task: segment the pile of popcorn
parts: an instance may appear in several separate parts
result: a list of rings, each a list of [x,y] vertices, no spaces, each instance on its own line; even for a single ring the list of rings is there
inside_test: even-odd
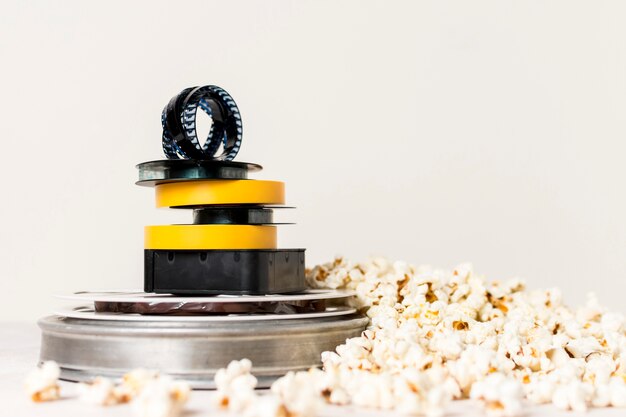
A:
[[[557,408],[583,411],[590,407],[626,407],[626,321],[622,314],[607,312],[591,294],[585,307],[574,310],[562,304],[560,290],[526,291],[523,281],[489,282],[474,273],[470,265],[462,265],[450,272],[378,258],[357,265],[338,257],[333,262],[315,267],[307,273],[308,284],[315,288],[352,289],[357,293],[355,305],[364,310],[371,320],[371,326],[359,337],[349,339],[334,352],[325,352],[323,356],[324,374],[315,378],[325,381],[323,395],[332,403],[392,409],[413,414],[442,415],[449,400],[467,398],[479,399],[491,415],[514,416],[522,413],[524,400],[539,404],[552,402]]]

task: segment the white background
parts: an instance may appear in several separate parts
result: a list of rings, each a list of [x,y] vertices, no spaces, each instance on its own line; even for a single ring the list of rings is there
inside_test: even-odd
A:
[[[238,160],[257,162],[266,167],[259,177],[286,181],[289,203],[299,208],[288,216],[299,224],[279,229],[281,247],[306,247],[309,265],[341,253],[358,260],[374,254],[445,267],[468,261],[490,278],[523,277],[531,287],[561,286],[572,305],[582,302],[587,291],[594,290],[605,304],[622,311],[626,281],[626,120],[626,2],[529,1],[387,2],[362,1],[100,2],[11,2],[0,5],[0,135],[1,141],[0,320],[33,320],[53,308],[52,294],[86,289],[141,287],[143,225],[191,221],[191,214],[154,209],[152,189],[135,187],[135,163],[160,158],[160,112],[166,101],[184,87],[211,83],[222,86],[234,96],[244,116],[244,144]]]

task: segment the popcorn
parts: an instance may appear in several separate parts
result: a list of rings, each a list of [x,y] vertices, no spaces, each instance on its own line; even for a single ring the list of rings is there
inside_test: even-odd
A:
[[[189,384],[179,381],[174,381],[171,377],[159,375],[156,371],[138,369],[128,373],[124,376],[120,385],[116,385],[109,379],[102,377],[97,377],[89,383],[81,383],[78,387],[79,398],[84,402],[95,405],[106,406],[123,403],[133,400],[132,405],[134,413],[137,417],[177,417],[191,394]],[[26,388],[32,399],[37,402],[54,400],[59,398],[59,392],[58,379],[60,375],[60,367],[53,361],[47,361],[30,373],[26,381]]]
[[[127,373],[122,377],[122,385],[118,388],[126,394],[129,398],[133,398],[140,393],[147,384],[155,379],[159,378],[159,372],[154,370],[150,370],[139,368]]]
[[[356,296],[349,302],[370,318],[369,326],[360,336],[349,339],[333,351],[322,353],[323,369],[289,373],[276,381],[267,396],[255,393],[257,379],[251,374],[252,364],[246,359],[232,362],[215,374],[216,390],[212,399],[215,405],[247,417],[314,417],[324,403],[361,406],[430,417],[441,417],[450,401],[469,398],[479,401],[489,415],[511,417],[522,415],[525,400],[537,404],[551,403],[559,408],[582,412],[591,407],[626,407],[626,319],[623,314],[608,312],[592,294],[584,307],[574,310],[564,305],[559,288],[528,292],[520,279],[487,282],[466,263],[450,271],[376,258],[359,264],[339,258],[306,271],[306,279],[312,288],[354,289]],[[104,378],[97,378],[90,384],[81,384],[81,399],[92,404],[109,405],[131,400],[136,417],[174,417],[180,412],[189,394],[189,386],[149,370],[135,370],[126,375],[119,386]],[[53,362],[46,362],[27,377],[26,388],[34,401],[52,400],[59,397],[59,367]]]
[[[611,376],[616,370],[616,365],[613,360],[609,355],[595,353],[587,356],[586,359],[587,363],[583,380],[592,384],[603,385],[609,383]]]
[[[217,390],[213,398],[214,405],[234,412],[241,413],[246,417],[314,417],[323,403],[322,394],[332,382],[332,374],[330,378],[318,369],[313,369],[308,372],[290,372],[272,384],[270,395],[257,395],[254,390],[257,383],[256,379],[250,372],[253,364],[247,359],[243,359],[239,361],[232,361],[228,366],[217,371],[215,378]]]
[[[60,375],[60,367],[55,361],[46,361],[28,375],[25,382],[25,388],[32,401],[36,402],[51,401],[56,400],[60,398],[60,388],[58,384],[58,380]]]
[[[175,417],[179,415],[188,399],[190,391],[189,385],[183,382],[175,381],[168,376],[161,376],[148,380],[132,403],[133,412],[136,417]]]
[[[522,389],[521,385],[517,380],[507,377],[501,373],[494,373],[481,380],[472,385],[470,398],[475,399],[479,399],[484,405],[486,412],[490,415],[512,417],[521,415],[523,410],[522,399]]]
[[[610,402],[613,407],[626,407],[626,382],[624,377],[612,377],[609,384],[609,390]]]
[[[138,415],[154,413],[157,417],[161,415],[168,416],[176,416],[189,396],[190,390],[189,385],[183,382],[177,381],[166,375],[161,375],[157,370],[149,370],[139,368],[131,371],[124,375],[120,384],[116,385],[109,379],[102,377],[96,377],[92,382],[79,384],[78,391],[81,401],[95,405],[106,406],[125,403],[133,400],[133,407]],[[151,405],[146,404],[151,401],[160,404],[160,406],[154,405],[157,409],[153,410]],[[155,398],[161,393],[164,398]]]
[[[524,386],[527,399],[536,404],[548,403],[552,401],[553,395],[556,388],[556,385],[551,379],[531,374],[528,378],[526,384]]]
[[[569,354],[576,358],[587,358],[590,354],[603,351],[603,349],[599,342],[596,338],[592,337],[582,337],[580,338],[571,340],[566,344],[565,348]]]
[[[250,373],[252,366],[251,360],[243,359],[240,361],[231,361],[226,368],[219,369],[215,375],[216,393],[212,399],[215,405],[236,412],[240,412],[244,410],[251,404],[255,402],[256,396],[254,390],[257,384],[257,379]]]
[[[480,400],[492,415],[520,415],[524,398],[536,404],[551,403],[563,409],[584,410],[591,406],[626,406],[626,320],[623,314],[607,312],[592,294],[583,308],[572,310],[563,304],[561,292],[558,288],[527,292],[524,282],[517,279],[490,283],[474,273],[470,264],[461,265],[450,272],[377,258],[361,263],[352,263],[342,257],[307,271],[307,281],[316,288],[352,289],[356,291],[354,304],[370,317],[370,327],[359,337],[349,339],[334,352],[325,352],[322,356],[324,372],[332,382],[328,384],[324,396],[331,403],[352,404],[420,414],[438,414],[449,400],[470,397]]]
[[[575,379],[567,383],[557,387],[553,394],[552,403],[557,407],[565,410],[570,409],[577,412],[585,412],[587,409],[587,402],[590,400],[593,393],[593,387],[589,384],[583,383]]]
[[[290,416],[283,403],[278,397],[270,395],[263,396],[260,396],[255,400],[254,405],[246,408],[243,413],[243,417],[290,417]]]
[[[433,351],[439,352],[444,359],[451,360],[458,358],[461,353],[462,353],[463,349],[462,336],[452,330],[444,329],[444,330],[436,332],[430,341],[429,348]]]
[[[250,373],[252,366],[250,359],[243,359],[239,361],[232,361],[228,364],[227,368],[223,368],[217,371],[215,377],[215,382],[217,389],[225,391],[230,389],[230,385],[238,378],[242,377],[249,382],[249,384],[253,389],[256,385],[256,379]]]
[[[323,404],[321,396],[321,392],[325,384],[321,379],[323,372],[314,369],[308,372],[289,372],[284,376],[280,378],[272,384],[271,391],[281,400],[288,415],[292,415],[300,417],[314,417]]]
[[[116,387],[114,383],[109,379],[101,377],[97,377],[90,383],[80,383],[78,389],[81,401],[91,404],[104,406],[113,405],[126,402],[130,400],[130,396],[128,395],[126,390],[120,387]]]

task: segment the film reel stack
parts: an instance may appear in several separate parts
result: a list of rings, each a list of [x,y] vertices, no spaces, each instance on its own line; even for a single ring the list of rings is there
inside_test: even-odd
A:
[[[193,224],[145,226],[144,291],[83,291],[58,298],[79,304],[60,309],[53,315],[38,321],[42,331],[41,361],[54,360],[61,364],[62,378],[74,381],[88,380],[99,375],[117,378],[135,367],[157,369],[190,382],[195,388],[212,388],[214,373],[233,359],[250,358],[261,387],[269,386],[274,379],[291,370],[303,370],[319,364],[320,354],[357,335],[366,327],[367,319],[348,306],[349,292],[306,289],[304,249],[278,249],[276,228],[281,224],[274,222],[274,210],[285,207],[284,183],[250,179],[249,174],[261,170],[261,165],[233,161],[241,146],[243,133],[241,116],[233,98],[220,87],[210,85],[185,89],[169,101],[162,113],[162,146],[167,159],[138,164],[139,185],[155,188],[156,206],[193,211]],[[196,130],[197,111],[203,111],[212,119],[212,125],[205,141],[201,145]]]
[[[138,165],[140,185],[155,186],[156,206],[193,209],[194,224],[151,226],[145,227],[145,277],[144,288],[146,292],[185,294],[271,294],[301,291],[305,289],[304,268],[304,249],[277,249],[277,228],[273,220],[273,210],[285,204],[284,184],[280,182],[248,179],[248,172],[261,170],[260,165],[232,161],[238,152],[242,141],[242,121],[237,105],[226,91],[215,85],[185,89],[168,103],[162,114],[163,136],[163,150],[169,160],[148,162]],[[197,108],[212,117],[212,127],[204,144],[199,143],[195,125]],[[222,146],[223,152],[218,156],[214,155]]]

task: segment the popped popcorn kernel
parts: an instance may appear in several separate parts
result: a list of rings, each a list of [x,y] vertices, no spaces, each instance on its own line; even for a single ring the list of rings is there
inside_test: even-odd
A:
[[[79,384],[78,389],[80,400],[86,403],[97,405],[106,406],[113,405],[129,401],[130,397],[124,391],[117,388],[113,382],[109,379],[101,377],[96,377],[92,382]]]
[[[25,381],[25,388],[32,401],[36,402],[53,401],[60,398],[60,388],[58,384],[58,380],[60,376],[60,366],[54,361],[46,361],[38,367],[30,372]]]
[[[271,387],[271,392],[277,396],[281,401],[289,416],[308,417],[314,417],[324,403],[322,395],[326,388],[326,381],[322,380],[323,376],[323,372],[316,370],[312,370],[308,372],[289,372],[284,376],[275,381]]]
[[[472,385],[470,397],[481,401],[488,415],[508,417],[513,417],[521,415],[523,410],[522,398],[523,398],[521,383],[513,378],[507,378],[503,373],[492,373],[483,380],[479,381]]]
[[[212,399],[214,405],[236,412],[242,412],[251,404],[255,402],[257,396],[254,390],[257,384],[257,379],[251,374],[252,364],[250,360],[246,359],[238,361],[231,361],[226,368],[219,369],[215,376],[216,391]]]
[[[270,395],[266,395],[262,396],[259,396],[254,403],[254,405],[246,408],[243,413],[243,417],[295,417],[290,414],[282,402],[278,397]]]
[[[122,378],[122,382],[119,388],[130,400],[140,393],[145,386],[150,382],[160,377],[159,371],[139,368],[126,373]]]
[[[188,384],[180,381],[174,381],[170,376],[158,376],[147,381],[131,404],[134,416],[139,417],[176,417],[180,415],[184,406],[188,399],[191,390]]]

